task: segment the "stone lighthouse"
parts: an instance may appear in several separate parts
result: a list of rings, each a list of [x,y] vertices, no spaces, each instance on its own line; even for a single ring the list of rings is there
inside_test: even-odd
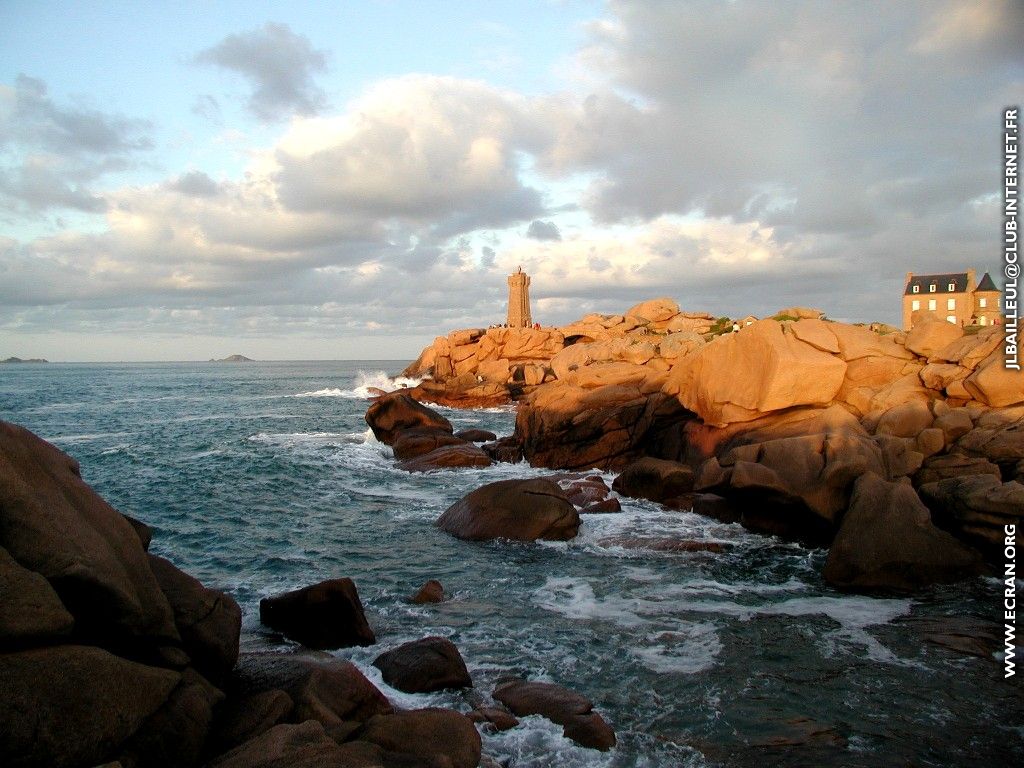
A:
[[[532,326],[529,293],[530,277],[519,267],[517,272],[508,277],[509,295],[507,321],[507,326],[522,328]]]

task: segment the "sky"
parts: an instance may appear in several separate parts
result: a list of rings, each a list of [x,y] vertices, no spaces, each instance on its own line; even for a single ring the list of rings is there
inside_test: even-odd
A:
[[[836,320],[899,322],[905,272],[1000,271],[1002,109],[1024,101],[1024,4],[1017,0],[871,2],[682,0],[452,2],[370,0],[335,3],[2,0],[0,4],[0,355],[75,361],[204,359],[238,353],[260,359],[411,359],[438,334],[504,321],[508,275],[520,266],[530,274],[534,318],[546,325],[561,325],[590,312],[619,313],[640,300],[668,296],[685,310],[740,317],[796,305],[818,307]]]

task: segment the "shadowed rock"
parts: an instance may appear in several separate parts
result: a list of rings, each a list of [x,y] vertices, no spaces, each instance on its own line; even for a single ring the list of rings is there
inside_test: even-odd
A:
[[[540,539],[553,540],[567,540],[576,536],[580,523],[579,514],[556,483],[542,479],[526,480],[506,480],[488,484],[472,492],[446,510],[436,522],[437,526],[459,538],[470,540],[483,540],[502,538],[529,541]]]
[[[477,768],[481,755],[481,739],[471,719],[457,712],[440,709],[420,709],[373,717],[354,736],[355,740],[376,744],[386,751],[414,756],[426,761],[445,757],[453,768]]]
[[[381,670],[385,682],[392,687],[407,693],[431,692],[451,688],[472,688],[472,681],[465,664],[456,646],[445,638],[432,636],[404,644],[379,656],[374,660],[373,665]]]
[[[47,580],[40,575],[21,566],[0,546],[0,646],[22,646],[33,643],[39,643],[70,635],[75,620],[65,608]]]
[[[585,747],[606,751],[616,744],[616,738],[613,730],[593,708],[592,702],[585,696],[555,684],[512,679],[499,683],[492,695],[517,716],[540,715],[563,726],[565,736]]]
[[[694,486],[694,474],[691,468],[681,463],[648,457],[639,460],[627,466],[614,481],[612,488],[618,493],[635,498],[642,498],[657,502],[662,502],[692,491]]]
[[[458,444],[441,446],[427,453],[402,462],[398,465],[401,469],[412,472],[424,472],[439,469],[463,467],[483,467],[491,465],[491,459],[482,449],[473,444],[462,442]]]
[[[346,577],[326,581],[298,590],[260,600],[260,618],[262,623],[280,631],[288,637],[310,648],[325,649],[373,645],[376,638],[366,619],[354,582]]]
[[[455,437],[471,442],[480,443],[495,441],[497,438],[496,434],[490,431],[481,429],[466,429],[455,433]]]
[[[409,600],[414,604],[422,604],[439,603],[444,600],[444,590],[442,585],[438,580],[430,579],[422,585],[418,591]]]

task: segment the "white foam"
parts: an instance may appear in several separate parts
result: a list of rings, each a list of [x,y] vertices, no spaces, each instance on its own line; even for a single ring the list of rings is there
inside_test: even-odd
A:
[[[658,673],[696,674],[712,668],[717,662],[717,657],[723,647],[715,625],[708,622],[682,622],[675,630],[646,636],[651,645],[630,648],[629,653],[636,658],[647,668]]]
[[[373,397],[381,391],[390,392],[418,385],[423,379],[398,376],[390,378],[384,370],[368,371],[358,370],[350,389],[343,389],[335,387],[300,393],[290,396],[296,398],[337,397],[351,399],[368,399]]]

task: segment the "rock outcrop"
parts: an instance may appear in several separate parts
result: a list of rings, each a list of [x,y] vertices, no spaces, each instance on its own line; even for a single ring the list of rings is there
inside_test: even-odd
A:
[[[307,647],[318,650],[371,645],[376,642],[375,634],[369,626],[354,582],[348,578],[339,578],[326,581],[294,591],[260,600],[260,619],[263,624],[280,631],[286,636]]]
[[[543,479],[499,481],[482,486],[448,508],[435,523],[439,528],[461,539],[482,540],[501,538],[525,541],[545,540],[567,540],[576,536],[580,523],[579,514],[556,483]]]
[[[606,751],[615,745],[616,739],[614,731],[593,707],[593,703],[583,695],[552,683],[530,682],[519,679],[509,679],[499,683],[492,694],[495,699],[505,705],[513,714],[521,716],[540,715],[562,726],[564,736],[585,747]]]
[[[384,681],[392,687],[407,693],[422,693],[447,689],[470,688],[473,684],[463,659],[456,646],[445,638],[432,636],[404,644],[379,656],[374,660],[373,665],[381,670]]]

